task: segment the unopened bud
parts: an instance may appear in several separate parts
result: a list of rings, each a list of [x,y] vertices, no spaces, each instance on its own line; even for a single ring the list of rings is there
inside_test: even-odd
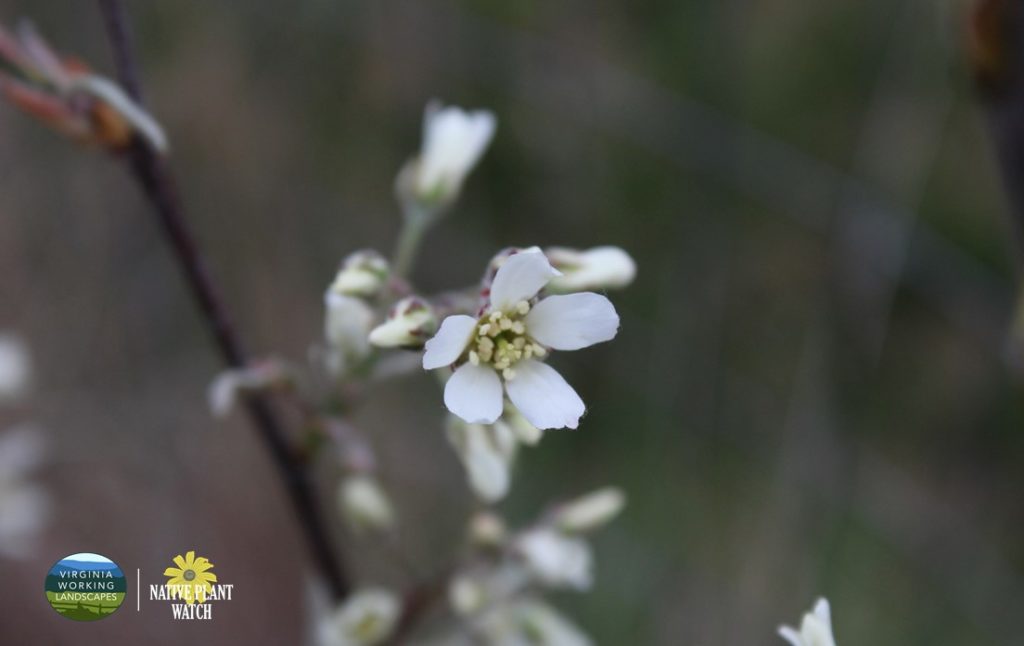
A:
[[[436,330],[437,320],[432,307],[421,298],[413,296],[402,299],[392,307],[385,322],[373,329],[369,336],[370,343],[381,348],[406,347],[421,347]]]
[[[625,496],[622,491],[614,487],[605,487],[568,503],[556,510],[553,521],[554,525],[563,531],[569,533],[583,533],[599,527],[610,521],[621,512],[625,504]]]
[[[560,247],[546,248],[545,253],[553,266],[563,274],[555,277],[546,285],[550,291],[560,293],[621,288],[627,286],[634,280],[636,273],[636,264],[630,255],[622,249],[614,246],[602,246],[583,251]]]
[[[343,261],[342,265],[329,289],[329,293],[370,298],[377,295],[386,282],[389,275],[389,264],[378,252],[371,250],[361,250],[351,254]]]
[[[375,530],[386,530],[394,526],[395,516],[393,508],[387,496],[374,478],[364,475],[356,475],[345,478],[341,483],[338,492],[340,506],[346,520],[354,531]]]

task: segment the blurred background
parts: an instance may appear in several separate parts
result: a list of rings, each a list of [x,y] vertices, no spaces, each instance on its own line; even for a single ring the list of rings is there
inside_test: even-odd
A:
[[[415,273],[425,292],[473,282],[496,250],[507,245],[622,246],[638,259],[639,276],[632,288],[612,295],[624,323],[616,342],[554,359],[591,408],[578,431],[553,432],[519,460],[513,493],[500,509],[525,523],[550,501],[616,483],[630,495],[625,515],[595,538],[596,586],[590,594],[553,597],[600,644],[778,644],[776,625],[796,622],[818,594],[830,597],[839,644],[1016,645],[1024,631],[1024,449],[1021,372],[1006,349],[1015,298],[1013,237],[989,135],[964,60],[966,2],[911,0],[592,2],[209,0],[131,3],[149,107],[170,133],[182,198],[252,350],[301,361],[322,335],[322,294],[342,257],[358,247],[389,251],[401,219],[391,193],[395,172],[418,147],[423,107],[430,98],[497,112],[498,135],[453,214],[429,234]],[[31,397],[0,412],[0,429],[29,420],[46,434],[49,455],[35,477],[53,495],[52,517],[27,560],[0,559],[0,634],[4,643],[299,643],[305,622],[305,549],[270,464],[241,414],[219,424],[208,413],[204,391],[220,366],[148,208],[123,165],[99,152],[76,149],[7,105],[0,114],[0,328],[25,338],[36,362]],[[358,419],[379,448],[383,480],[399,501],[402,549],[426,572],[448,562],[472,505],[461,467],[443,437],[441,398],[432,380],[412,377],[376,393]],[[67,553],[95,550],[156,584],[173,556],[191,548],[208,557],[236,593],[206,625],[175,622],[157,601],[90,625],[61,620],[42,600],[45,571]],[[95,3],[0,0],[0,20],[31,17],[52,43],[111,74],[111,58]],[[348,561],[363,581],[403,585],[403,573],[370,541],[347,537]],[[321,474],[328,501],[332,474]]]

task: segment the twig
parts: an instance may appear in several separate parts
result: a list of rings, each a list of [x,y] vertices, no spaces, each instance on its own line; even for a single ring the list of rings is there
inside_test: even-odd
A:
[[[237,368],[249,365],[247,355],[227,313],[225,305],[194,239],[178,197],[172,173],[166,163],[143,142],[136,137],[130,149],[128,160],[136,178],[153,207],[197,305],[223,359],[229,367]],[[304,532],[315,561],[324,576],[335,599],[341,599],[350,592],[350,584],[343,566],[334,549],[307,470],[290,446],[277,415],[264,395],[256,393],[246,399],[246,406],[254,427],[266,446],[282,479]],[[141,86],[130,29],[121,0],[98,0],[113,51],[119,80],[131,97],[141,104]]]

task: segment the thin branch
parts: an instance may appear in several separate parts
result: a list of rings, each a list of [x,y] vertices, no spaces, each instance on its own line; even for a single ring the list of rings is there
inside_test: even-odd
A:
[[[229,317],[224,303],[192,234],[179,199],[172,173],[165,161],[136,137],[129,152],[128,160],[139,184],[152,205],[200,312],[225,363],[232,368],[244,367],[250,362]],[[325,578],[335,599],[345,598],[350,590],[349,579],[329,537],[326,524],[307,470],[290,446],[281,423],[267,399],[262,394],[254,394],[245,401],[254,427],[270,454],[288,493],[317,565]],[[129,94],[141,104],[141,86],[130,29],[121,0],[98,0],[113,51],[119,80]]]

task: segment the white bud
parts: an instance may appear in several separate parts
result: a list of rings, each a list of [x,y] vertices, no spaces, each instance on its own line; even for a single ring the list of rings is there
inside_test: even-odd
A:
[[[207,391],[208,404],[214,417],[225,418],[235,405],[241,393],[266,388],[285,379],[287,374],[285,367],[278,361],[269,360],[260,362],[248,368],[232,369],[222,371],[211,383]]]
[[[564,532],[573,533],[583,533],[597,528],[607,523],[620,513],[625,504],[625,496],[620,489],[613,487],[607,487],[596,491],[570,502],[556,510],[554,515],[553,524]]]
[[[367,588],[356,592],[330,615],[320,622],[318,633],[320,646],[372,646],[383,642],[392,634],[400,612],[400,604],[397,596],[387,590],[376,588]]]
[[[401,347],[421,347],[436,330],[437,322],[432,306],[424,300],[414,296],[402,299],[391,308],[386,321],[372,330],[369,336],[370,343],[378,347],[386,348]]]
[[[423,140],[420,155],[405,165],[395,185],[401,202],[417,204],[421,210],[434,211],[448,205],[457,198],[466,177],[482,156],[494,135],[496,123],[493,113],[481,110],[468,112],[454,106],[443,107],[437,102],[431,102],[425,110]]]
[[[551,529],[535,529],[519,537],[516,547],[533,573],[540,582],[550,587],[567,587],[581,590],[588,589],[592,583],[592,554],[589,546],[583,539],[568,537]]]
[[[45,450],[43,437],[34,427],[21,426],[0,434],[0,555],[18,559],[30,557],[38,543],[38,536],[48,521],[52,506],[50,497],[44,488],[30,481],[30,474],[41,464]]]
[[[493,503],[503,498],[508,492],[511,482],[511,470],[516,451],[515,439],[510,428],[500,422],[490,426],[478,424],[468,424],[450,415],[448,430],[448,437],[466,469],[470,485],[476,495],[486,502]]]
[[[629,285],[634,280],[636,273],[636,263],[623,249],[612,246],[602,246],[583,251],[560,247],[549,248],[544,252],[553,266],[563,273],[559,276],[555,276],[547,285],[549,291],[562,293],[621,288]]]
[[[481,609],[485,603],[487,598],[485,587],[480,582],[469,576],[461,575],[453,578],[449,586],[448,592],[449,602],[455,612],[461,615],[470,615]]]
[[[507,528],[502,518],[493,513],[484,511],[476,513],[470,520],[468,533],[470,540],[473,544],[488,547],[500,546],[507,538]]]
[[[372,297],[377,295],[386,282],[390,272],[388,263],[380,254],[372,250],[361,250],[351,254],[343,261],[342,265],[328,291],[332,293],[350,296]]]
[[[354,531],[373,530],[385,530],[394,526],[395,516],[390,500],[374,478],[364,475],[356,475],[345,478],[339,485],[338,500],[344,517]]]
[[[15,401],[23,397],[28,391],[31,379],[31,363],[28,349],[26,345],[20,338],[13,335],[0,333],[0,403]]]
[[[505,422],[512,431],[517,439],[524,444],[531,446],[538,444],[543,435],[543,431],[537,428],[524,417],[515,406],[506,404],[501,420]]]
[[[494,642],[502,644],[542,644],[546,646],[591,646],[592,642],[580,629],[546,603],[534,598],[529,597],[509,603],[501,612],[506,618],[504,624],[505,634]]]
[[[371,348],[368,337],[373,323],[374,313],[367,303],[358,298],[330,291],[326,295],[325,335],[328,345],[327,365],[332,374],[340,375],[369,355]]]
[[[836,646],[832,630],[830,606],[826,598],[819,598],[815,604],[812,612],[806,613],[803,617],[799,632],[788,626],[780,626],[777,633],[793,646]]]

